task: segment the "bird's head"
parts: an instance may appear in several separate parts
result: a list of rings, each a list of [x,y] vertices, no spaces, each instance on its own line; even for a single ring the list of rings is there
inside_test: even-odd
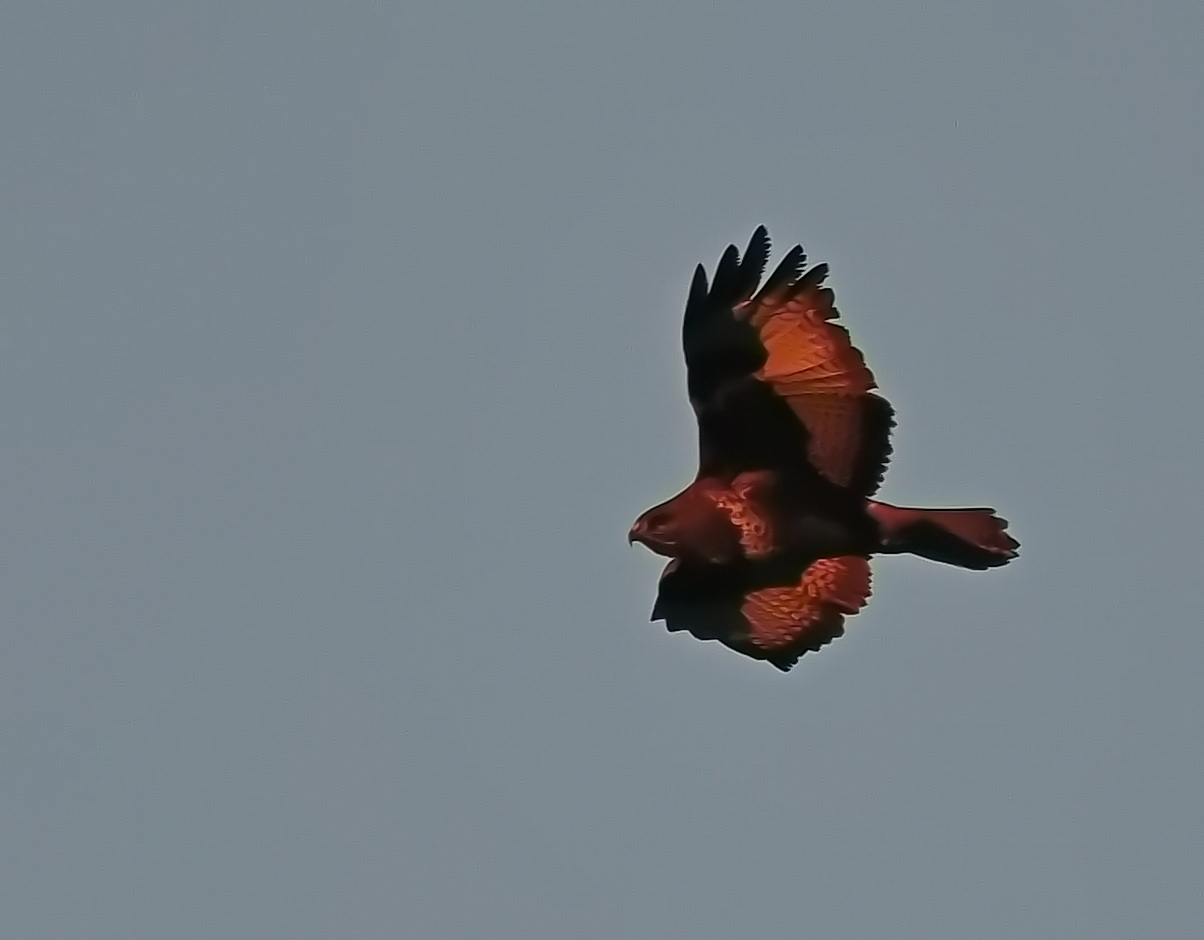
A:
[[[669,557],[677,557],[681,551],[682,532],[678,513],[671,502],[650,509],[638,517],[629,532],[629,544],[637,542],[643,544],[654,552]]]
[[[702,485],[695,483],[673,498],[648,510],[639,516],[629,532],[629,543],[639,542],[654,552],[667,557],[719,563],[730,559],[739,553],[738,534],[731,524],[727,515],[719,510],[704,494]]]

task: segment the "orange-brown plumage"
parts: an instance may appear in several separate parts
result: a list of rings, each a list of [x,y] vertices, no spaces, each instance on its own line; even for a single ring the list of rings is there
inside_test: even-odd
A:
[[[843,618],[860,610],[869,595],[868,557],[873,553],[910,552],[966,568],[997,567],[1014,558],[1018,547],[992,509],[936,510],[899,508],[870,499],[881,483],[891,452],[892,408],[875,390],[875,379],[838,319],[824,264],[806,270],[803,249],[796,245],[762,284],[770,243],[763,227],[756,230],[742,259],[734,245],[725,250],[709,286],[702,266],[695,271],[682,327],[688,390],[699,428],[699,470],[693,483],[674,498],[641,515],[629,537],[672,559],[662,578],[653,618],[784,668],[843,633]]]
[[[852,556],[819,559],[808,567],[797,585],[784,587],[769,587],[751,591],[743,599],[740,612],[749,623],[749,644],[766,658],[788,656],[815,649],[843,633],[843,616],[857,613],[866,603],[871,592],[869,563],[867,558]]]

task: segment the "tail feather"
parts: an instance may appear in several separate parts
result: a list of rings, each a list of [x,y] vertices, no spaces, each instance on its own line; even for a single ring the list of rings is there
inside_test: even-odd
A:
[[[981,570],[1004,565],[1017,556],[1018,542],[1007,533],[1007,523],[990,508],[931,509],[899,507],[870,501],[868,509],[879,525],[881,532],[881,551],[914,554],[939,562],[970,569]]]

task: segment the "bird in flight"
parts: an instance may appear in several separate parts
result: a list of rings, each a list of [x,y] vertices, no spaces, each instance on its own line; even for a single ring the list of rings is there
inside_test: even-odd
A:
[[[758,227],[742,257],[734,244],[722,254],[709,285],[703,265],[696,268],[686,306],[682,331],[689,398],[699,426],[699,465],[695,479],[681,493],[641,514],[628,537],[670,560],[660,579],[651,619],[788,670],[805,654],[844,634],[844,617],[857,613],[870,597],[870,555],[908,552],[958,567],[981,570],[1001,566],[1016,557],[1019,543],[1008,535],[1005,522],[990,508],[925,509],[900,507],[874,500],[889,461],[894,414],[838,318],[833,291],[825,286],[827,264],[808,268],[802,246],[794,246],[762,284],[771,247],[765,227]]]

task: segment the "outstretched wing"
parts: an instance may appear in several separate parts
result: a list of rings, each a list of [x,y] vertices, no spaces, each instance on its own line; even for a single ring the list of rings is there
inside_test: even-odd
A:
[[[814,466],[831,481],[869,496],[879,487],[891,451],[889,439],[894,414],[888,402],[871,391],[877,385],[859,350],[852,343],[846,329],[838,323],[833,291],[823,285],[829,270],[825,263],[803,272],[804,255],[797,245],[759,293],[733,311],[737,318],[746,320],[755,329],[766,352],[766,362],[755,374],[788,403],[809,432],[808,452]]]
[[[817,650],[844,633],[844,617],[858,612],[866,603],[871,592],[869,562],[865,557],[849,556],[818,560],[807,568],[799,584],[791,587],[770,587],[750,592],[741,603],[740,612],[749,627],[743,651],[757,658],[764,658],[784,671],[792,667],[805,652]]]
[[[754,234],[742,260],[734,245],[721,258],[709,289],[702,266],[696,271],[682,329],[691,401],[699,418],[702,472],[730,472],[770,465],[798,472],[800,462],[833,483],[863,495],[871,495],[880,484],[889,456],[893,413],[888,401],[873,393],[876,381],[844,328],[838,324],[833,291],[823,285],[828,273],[826,264],[806,270],[803,249],[795,245],[758,291],[769,250],[768,234],[762,226]]]
[[[808,566],[796,584],[748,589],[740,587],[725,570],[713,569],[705,574],[687,569],[679,562],[670,562],[662,576],[660,590],[652,619],[663,619],[669,631],[687,631],[699,639],[719,641],[730,648],[756,659],[765,660],[786,672],[807,652],[816,651],[844,633],[844,618],[864,608],[871,591],[869,561],[862,556],[821,559]]]

